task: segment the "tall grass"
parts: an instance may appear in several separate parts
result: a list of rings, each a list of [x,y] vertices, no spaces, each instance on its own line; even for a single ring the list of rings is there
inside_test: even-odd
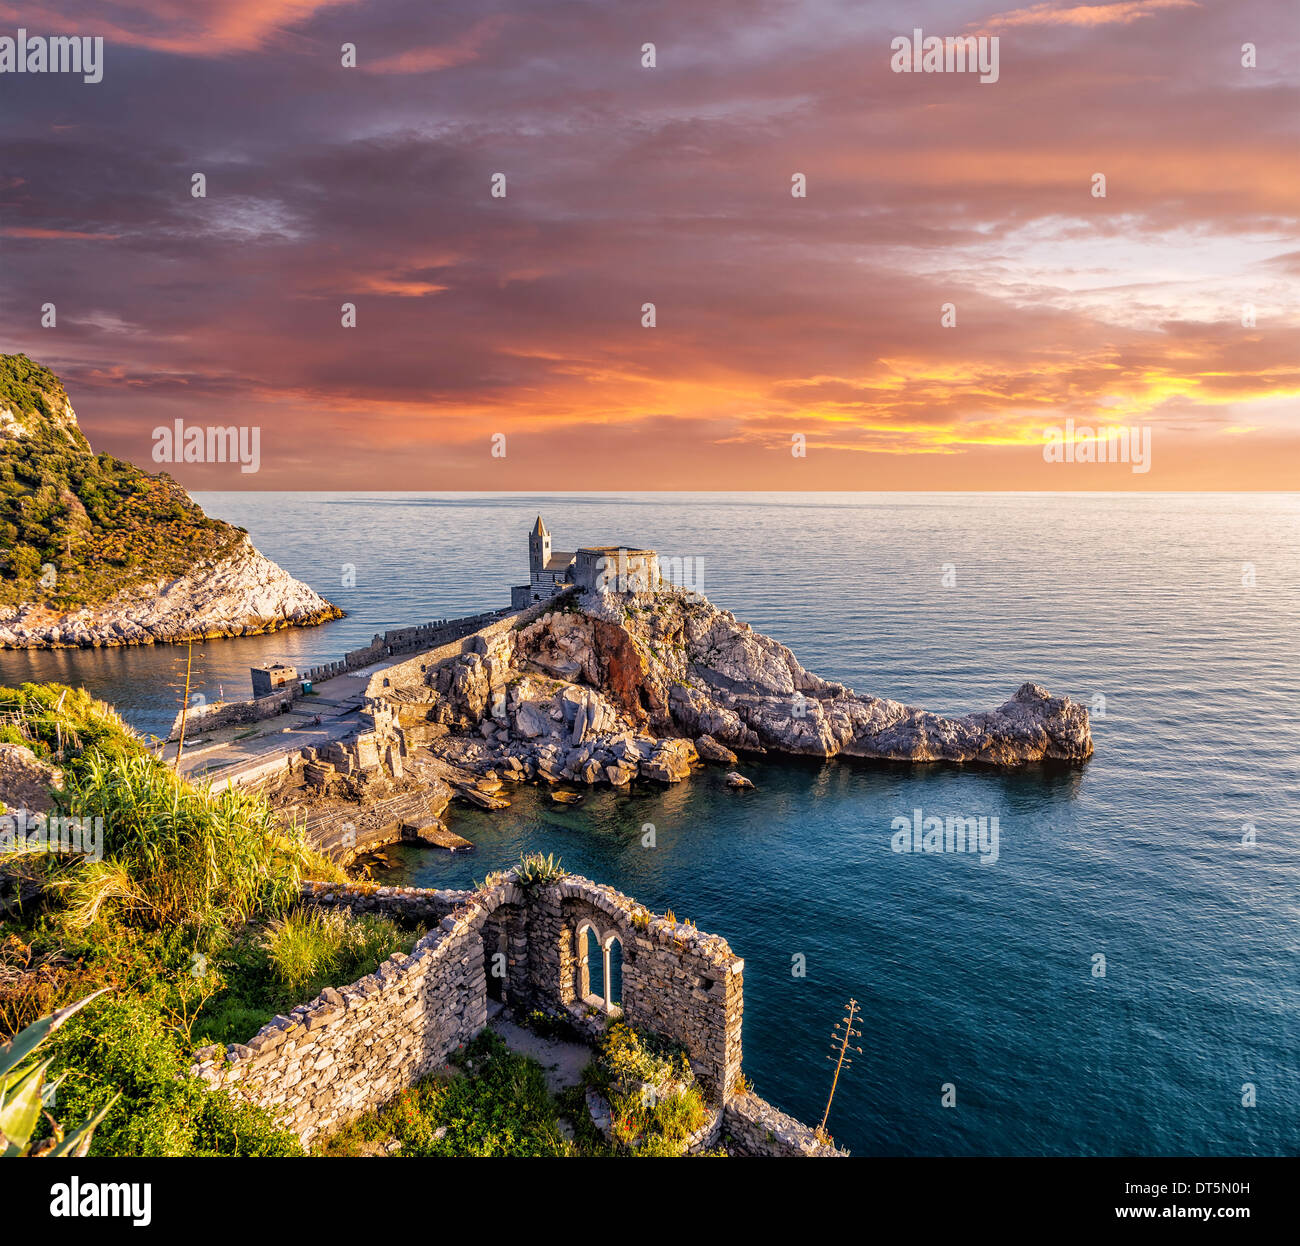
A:
[[[55,684],[24,683],[18,688],[0,687],[0,741],[27,745],[40,757],[76,768],[82,756],[96,752],[109,757],[148,755],[145,746],[110,706],[91,697],[84,689]]]
[[[368,914],[353,916],[350,910],[328,910],[306,907],[295,910],[269,924],[264,944],[270,963],[280,980],[292,989],[305,992],[312,986],[329,982],[347,982],[374,970],[384,960],[395,952],[407,950],[412,940],[387,918]]]
[[[209,942],[261,910],[279,911],[295,901],[304,876],[338,873],[296,836],[279,828],[266,801],[237,789],[217,793],[194,787],[150,754],[109,757],[97,751],[84,754],[68,785],[67,800],[75,816],[103,818],[104,860],[84,862],[58,883],[67,905],[65,920],[75,929],[85,929],[104,916],[115,916],[154,928],[177,927],[190,931],[199,942]]]

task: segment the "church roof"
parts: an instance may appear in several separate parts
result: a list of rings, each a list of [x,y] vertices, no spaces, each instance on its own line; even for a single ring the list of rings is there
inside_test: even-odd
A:
[[[545,535],[547,530],[539,513],[531,533],[533,535]]]
[[[575,556],[573,552],[568,552],[560,551],[558,552],[553,552],[545,565],[544,569],[549,571],[556,570],[565,570],[573,561]]]
[[[595,546],[583,547],[577,552],[586,554],[615,555],[621,552],[629,556],[652,555],[656,553],[654,550],[615,545]]]

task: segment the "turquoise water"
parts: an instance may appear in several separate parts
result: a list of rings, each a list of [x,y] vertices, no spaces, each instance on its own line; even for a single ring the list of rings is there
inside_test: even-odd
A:
[[[1300,923],[1297,814],[1300,678],[1294,656],[1300,595],[1298,499],[1272,495],[996,495],[471,497],[204,494],[208,511],[247,526],[260,548],[352,613],[325,628],[204,646],[204,686],[246,687],[248,665],[269,655],[307,664],[354,646],[385,627],[503,604],[524,573],[527,528],[540,509],[560,547],[621,540],[704,561],[704,589],[713,601],[788,643],[809,668],[857,688],[951,713],[996,705],[1028,678],[1094,706],[1095,759],[1080,769],[1025,772],[745,761],[757,792],[731,793],[715,769],[669,791],[597,792],[576,810],[552,806],[528,788],[500,815],[454,810],[453,827],[479,845],[472,858],[404,851],[392,878],[446,886],[466,883],[534,848],[561,855],[566,865],[725,936],[746,962],[745,1067],[760,1091],[801,1118],[819,1120],[829,1084],[829,1033],[850,994],[864,1003],[863,1054],[841,1083],[829,1124],[838,1140],[860,1154],[1294,1154],[1300,1147]],[[170,719],[174,706],[160,685],[176,654],[145,651],[0,656],[0,675],[82,680],[148,730]],[[999,818],[999,859],[891,852],[892,819],[922,813]],[[644,823],[655,824],[657,848],[640,846]],[[943,1085],[956,1085],[956,1107],[941,1107]],[[356,587],[341,587],[345,563],[356,566]],[[1241,845],[1244,823],[1256,826],[1256,846]],[[1242,1107],[1244,1084],[1255,1086],[1256,1106]]]

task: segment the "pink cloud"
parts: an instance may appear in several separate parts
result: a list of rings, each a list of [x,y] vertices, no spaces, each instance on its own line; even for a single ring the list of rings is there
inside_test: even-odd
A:
[[[478,59],[484,49],[495,37],[504,25],[504,17],[496,16],[479,20],[460,36],[441,44],[411,49],[363,66],[368,72],[386,74],[416,74],[436,71],[472,62]]]

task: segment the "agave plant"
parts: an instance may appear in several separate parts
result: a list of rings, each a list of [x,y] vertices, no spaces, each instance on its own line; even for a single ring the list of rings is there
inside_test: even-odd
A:
[[[519,865],[515,868],[515,877],[519,885],[526,887],[554,882],[566,876],[567,872],[562,866],[561,860],[552,854],[542,855],[539,851],[521,856]]]
[[[46,1156],[59,1157],[80,1157],[86,1154],[95,1128],[116,1102],[117,1096],[68,1135],[46,1114],[53,1127],[53,1137],[42,1141],[34,1150],[30,1141],[41,1117],[43,1098],[63,1079],[47,1084],[44,1079],[52,1060],[20,1066],[56,1028],[108,988],[103,988],[77,1002],[31,1024],[21,1031],[8,1043],[0,1046],[0,1157]]]

